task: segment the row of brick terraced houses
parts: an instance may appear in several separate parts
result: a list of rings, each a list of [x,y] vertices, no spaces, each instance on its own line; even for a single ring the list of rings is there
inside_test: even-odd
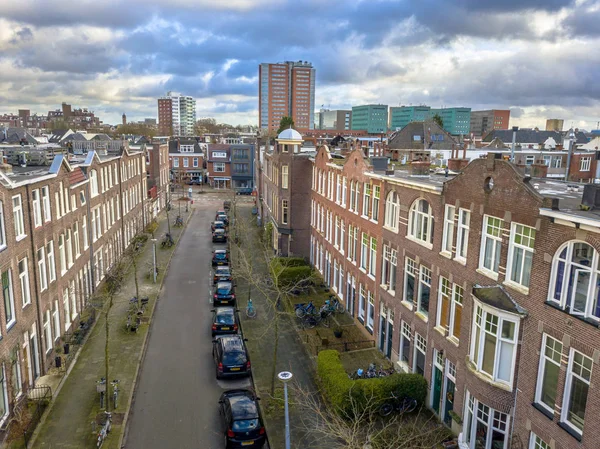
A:
[[[491,153],[488,158],[472,161],[456,178],[404,172],[375,172],[360,148],[353,151],[342,160],[332,158],[326,145],[309,155],[301,152],[301,136],[286,129],[273,150],[266,153],[260,172],[261,214],[265,223],[273,223],[274,250],[283,255],[302,255],[310,259],[377,347],[403,371],[421,373],[431,385],[427,405],[458,434],[461,448],[577,448],[596,449],[600,440],[600,274],[600,185],[581,186],[528,178],[515,166]]]
[[[0,311],[0,420],[6,420],[15,401],[54,365],[55,352],[66,333],[71,333],[79,327],[78,318],[107,271],[118,260],[133,238],[166,203],[157,193],[168,188],[167,145],[155,145],[149,154],[154,166],[148,170],[145,152],[134,152],[125,148],[117,154],[99,155],[95,152],[88,153],[85,160],[75,161],[65,154],[55,157],[51,167],[14,167],[3,165],[0,175],[0,276],[3,296]],[[148,198],[147,171],[150,175],[153,195]]]

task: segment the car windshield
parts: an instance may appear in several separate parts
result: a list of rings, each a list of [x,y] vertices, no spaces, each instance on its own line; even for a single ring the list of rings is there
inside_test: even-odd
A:
[[[226,257],[226,253],[222,252],[223,253],[215,253],[215,257],[218,259],[225,259]]]
[[[232,313],[228,313],[224,314],[218,314],[216,318],[216,322],[219,324],[228,325],[233,325],[234,323],[234,317]]]
[[[225,352],[223,355],[223,363],[227,365],[237,365],[246,363],[246,357],[244,352]]]
[[[231,286],[232,287],[230,283],[220,283],[218,284],[217,285],[217,294],[225,295],[230,294],[231,290]]]
[[[239,420],[233,421],[232,431],[247,431],[256,429],[259,425],[259,423],[258,419],[249,419],[247,420]]]

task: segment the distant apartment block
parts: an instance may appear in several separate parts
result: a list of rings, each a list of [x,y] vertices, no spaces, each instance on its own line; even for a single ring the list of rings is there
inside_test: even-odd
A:
[[[546,124],[546,131],[556,131],[561,132],[563,131],[564,121],[563,119],[547,119]]]
[[[470,121],[471,109],[462,107],[451,107],[453,108],[430,109],[430,118],[437,114],[443,119],[443,128],[451,134],[454,135],[468,135],[470,128]]]
[[[374,104],[370,104],[370,105],[352,106],[351,129],[354,130],[365,130],[369,134],[379,134],[387,132],[388,124],[388,105]]]
[[[477,137],[481,137],[493,130],[505,130],[509,129],[510,110],[484,110],[480,111],[471,111],[470,120],[470,133]]]
[[[350,130],[351,124],[352,110],[329,110],[321,109],[318,114],[318,120],[315,120],[315,128],[322,130],[334,130],[345,131]]]
[[[390,113],[391,117],[390,126],[391,131],[396,131],[400,130],[410,123],[413,122],[422,122],[429,118],[430,110],[430,106],[410,106],[390,107]]]
[[[283,63],[263,63],[259,65],[259,125],[261,129],[272,130],[277,130],[282,117],[290,115],[293,119],[297,130],[305,130],[314,129],[315,71],[311,63],[302,61],[294,62],[287,61]]]
[[[159,134],[166,135],[192,136],[194,133],[194,126],[196,122],[196,100],[190,96],[183,96],[179,93],[169,91],[166,96],[158,99],[158,106]]]

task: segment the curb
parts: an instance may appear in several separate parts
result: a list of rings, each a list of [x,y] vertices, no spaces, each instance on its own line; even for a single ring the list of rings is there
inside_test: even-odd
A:
[[[133,404],[134,404],[137,385],[140,377],[141,367],[144,362],[149,340],[151,334],[154,321],[154,315],[158,302],[160,299],[166,276],[167,276],[171,261],[176,251],[182,236],[186,229],[189,222],[195,213],[195,208],[192,207],[180,234],[176,242],[175,247],[170,256],[164,271],[164,275],[161,281],[156,298],[154,302],[150,316],[151,320],[143,344],[136,370],[128,403],[128,406],[123,419],[122,428],[117,447],[121,449],[125,447],[127,440],[129,428],[129,418]]]

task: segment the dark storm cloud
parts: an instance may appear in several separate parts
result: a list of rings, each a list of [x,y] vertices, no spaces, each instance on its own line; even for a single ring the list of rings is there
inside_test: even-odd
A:
[[[32,30],[28,27],[25,27],[20,29],[15,32],[15,36],[9,42],[14,45],[18,44],[19,42],[32,40],[31,39],[33,38],[33,34]]]
[[[572,12],[563,22],[563,23],[570,35],[596,37],[600,36],[600,8],[594,11],[590,10],[576,11]]]

